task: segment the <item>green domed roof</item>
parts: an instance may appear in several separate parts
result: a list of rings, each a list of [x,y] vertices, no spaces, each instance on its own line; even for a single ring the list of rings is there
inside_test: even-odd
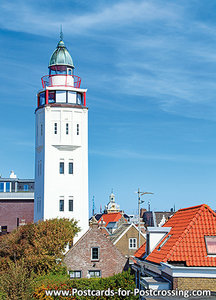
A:
[[[67,49],[62,40],[60,40],[57,46],[57,47],[53,53],[50,59],[49,66],[50,67],[54,65],[63,65],[72,66],[70,67],[74,68],[73,61],[70,54],[69,53]]]

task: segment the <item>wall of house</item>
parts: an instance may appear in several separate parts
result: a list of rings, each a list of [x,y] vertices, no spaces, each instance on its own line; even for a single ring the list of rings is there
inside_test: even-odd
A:
[[[17,200],[1,199],[0,202],[0,226],[7,226],[7,232],[11,232],[13,230],[17,228],[18,223],[22,223],[23,222],[28,223],[32,223],[34,218],[33,213],[34,215],[34,201],[33,199]]]
[[[129,256],[133,255],[138,248],[139,247],[138,242],[138,237],[139,235],[137,230],[132,226],[122,237],[115,245],[123,255],[128,256]],[[137,248],[135,249],[129,249],[129,239],[132,238],[136,238],[137,240]],[[145,242],[145,238],[141,235],[140,236],[140,245],[141,245]]]
[[[122,272],[125,266],[127,260],[112,243],[109,239],[102,234],[96,225],[89,230],[87,232],[69,251],[66,255],[64,261],[67,267],[68,271],[82,271],[82,278],[87,278],[88,271],[94,271],[99,270],[101,273],[101,277],[107,277]],[[99,247],[99,261],[91,261],[91,247]]]
[[[216,292],[216,278],[173,278],[173,289],[186,290],[210,290]]]

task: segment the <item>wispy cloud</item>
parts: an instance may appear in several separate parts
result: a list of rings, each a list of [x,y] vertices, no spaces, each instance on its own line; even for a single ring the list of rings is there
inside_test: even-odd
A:
[[[113,149],[109,151],[98,150],[90,149],[89,154],[91,155],[102,156],[111,158],[122,159],[127,159],[127,158],[143,160],[153,160],[157,161],[157,160],[174,162],[179,163],[184,162],[197,164],[198,163],[211,164],[215,164],[216,162],[216,158],[214,157],[207,157],[203,156],[193,155],[171,154],[155,154],[143,153],[122,149]]]
[[[181,7],[171,3],[165,6],[162,1],[117,1],[117,3],[102,5],[98,1],[98,5],[94,5],[95,11],[85,12],[81,11],[78,15],[77,11],[73,13],[73,3],[70,3],[65,10],[65,14],[60,14],[58,10],[52,10],[49,5],[49,10],[40,10],[44,3],[43,1],[37,1],[37,6],[31,1],[27,2],[27,1],[20,0],[15,2],[2,1],[0,5],[1,11],[1,19],[0,21],[1,27],[11,30],[46,35],[59,30],[59,23],[63,23],[67,33],[69,31],[75,35],[85,31],[95,29],[100,30],[106,27],[106,29],[110,26],[118,26],[122,27],[126,24],[129,25],[141,21],[146,23],[150,21],[176,21],[179,16]],[[176,7],[178,7],[178,13],[176,8]]]

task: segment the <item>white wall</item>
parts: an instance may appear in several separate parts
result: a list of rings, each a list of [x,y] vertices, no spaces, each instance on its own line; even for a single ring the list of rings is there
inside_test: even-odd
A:
[[[36,173],[35,192],[35,221],[42,219],[48,219],[58,217],[74,218],[79,221],[78,225],[82,230],[79,237],[88,230],[88,139],[88,112],[87,108],[82,108],[62,107],[55,107],[50,105],[45,107],[41,108],[36,111],[36,130],[39,129],[39,131],[36,135],[36,146],[35,169]],[[68,211],[68,201],[71,196],[73,197],[73,212]],[[59,202],[61,196],[64,201],[64,212],[59,211]],[[59,174],[59,165],[60,161],[64,162],[64,174]],[[73,162],[73,174],[68,174],[68,162]],[[41,211],[37,210],[37,201],[41,200]],[[38,164],[41,160],[42,166],[42,170],[40,175],[40,166],[38,173]],[[57,123],[57,134],[54,134],[54,123]],[[66,136],[66,123],[68,123],[69,134]],[[44,130],[42,137],[40,132],[42,124]],[[79,135],[77,135],[77,124],[79,124]]]

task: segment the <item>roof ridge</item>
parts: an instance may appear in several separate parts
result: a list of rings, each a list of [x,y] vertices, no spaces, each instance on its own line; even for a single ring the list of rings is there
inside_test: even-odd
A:
[[[206,204],[201,204],[199,205],[193,206],[185,208],[180,209],[177,211],[183,211],[193,209],[204,206],[206,206],[210,207]]]
[[[195,206],[192,208],[196,208],[200,207],[200,208],[196,213],[192,219],[182,233],[179,237],[176,242],[172,247],[166,257],[167,259],[168,260],[173,254],[176,251],[177,247],[182,239],[189,233],[191,228],[193,224],[195,224],[198,219],[198,218],[201,214],[199,213],[202,211],[206,208],[209,208],[208,205],[203,204],[201,205]]]

